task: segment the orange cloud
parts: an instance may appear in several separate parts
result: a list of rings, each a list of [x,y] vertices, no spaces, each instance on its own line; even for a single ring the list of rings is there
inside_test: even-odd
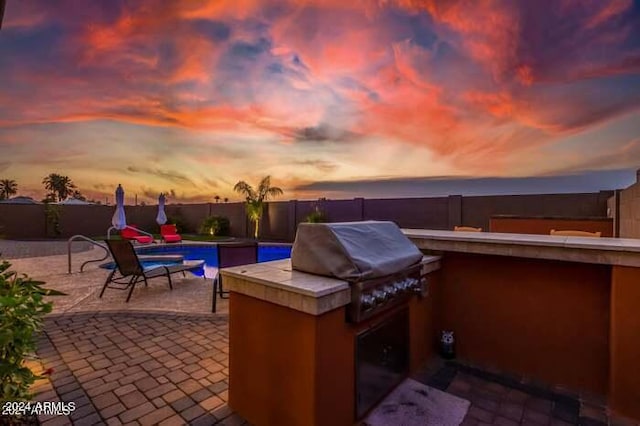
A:
[[[476,60],[492,71],[494,78],[500,81],[510,75],[516,62],[520,24],[517,14],[516,3],[493,0],[483,1],[463,0],[459,1],[441,0],[396,0],[397,4],[410,10],[426,11],[438,22],[462,35],[460,45]]]
[[[498,93],[468,92],[464,96],[468,103],[477,108],[485,111],[497,118],[506,119],[515,118],[518,109],[512,96],[506,92]]]

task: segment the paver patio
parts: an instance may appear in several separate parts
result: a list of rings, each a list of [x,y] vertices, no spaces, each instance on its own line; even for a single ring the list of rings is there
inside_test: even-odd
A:
[[[178,314],[151,312],[102,312],[53,315],[47,318],[45,332],[40,339],[38,352],[45,368],[53,368],[51,383],[47,380],[40,381],[35,388],[40,401],[74,401],[78,409],[69,417],[41,418],[44,425],[76,424],[205,425],[240,425],[247,424],[227,407],[228,385],[228,318],[223,315]],[[461,369],[441,367],[415,376],[418,380],[471,401],[472,405],[462,426],[497,425],[530,425],[563,426],[572,424],[625,426],[633,423],[616,420],[609,422],[602,408],[594,406],[589,419],[577,400],[524,392],[521,388],[507,386]]]
[[[124,292],[108,291],[102,300],[97,296],[108,272],[93,266],[85,273],[66,274],[66,254],[34,258],[12,259],[13,269],[33,276],[46,282],[46,286],[66,292],[69,296],[52,298],[55,311],[45,319],[45,329],[38,342],[38,354],[45,369],[53,368],[50,378],[38,381],[34,388],[37,401],[75,401],[77,408],[71,416],[44,417],[40,419],[44,425],[80,424],[128,424],[145,425],[216,424],[239,425],[247,423],[227,407],[228,383],[228,341],[227,300],[220,301],[218,314],[210,314],[211,281],[200,278],[179,278],[171,292],[162,278],[152,280],[148,288],[137,288],[130,302],[124,304]],[[609,418],[600,401],[588,402],[554,396],[477,371],[439,365],[414,376],[418,380],[471,401],[472,405],[462,426],[499,425],[529,425],[560,426],[571,424],[626,426],[636,424],[623,419]],[[96,249],[74,255],[75,269],[83,261],[96,256]]]
[[[45,333],[40,337],[38,353],[45,368],[54,368],[51,375],[52,389],[46,380],[36,384],[37,399],[41,401],[74,401],[77,409],[68,417],[41,418],[43,425],[70,424],[168,424],[212,424],[239,425],[245,422],[230,411],[227,405],[228,369],[228,350],[227,321],[225,316],[188,314],[117,312],[104,313],[81,313],[53,315],[46,319]]]

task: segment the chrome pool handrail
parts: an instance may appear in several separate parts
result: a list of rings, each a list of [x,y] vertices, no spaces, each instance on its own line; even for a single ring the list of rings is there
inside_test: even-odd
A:
[[[82,272],[85,265],[89,263],[103,261],[110,257],[110,253],[108,249],[103,245],[96,241],[86,236],[80,234],[76,234],[68,239],[68,273],[71,274],[72,272],[72,256],[71,247],[73,241],[81,240],[86,241],[96,246],[102,248],[106,252],[104,257],[99,259],[94,259],[86,261],[82,264],[80,268],[80,272]]]

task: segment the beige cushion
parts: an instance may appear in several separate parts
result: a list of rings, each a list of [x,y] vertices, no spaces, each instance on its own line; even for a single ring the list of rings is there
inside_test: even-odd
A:
[[[454,229],[454,231],[463,232],[482,232],[482,228],[478,228],[465,226],[455,226]]]
[[[591,232],[575,230],[553,230],[553,228],[550,232],[550,235],[563,236],[570,236],[591,237],[601,237],[601,232]]]

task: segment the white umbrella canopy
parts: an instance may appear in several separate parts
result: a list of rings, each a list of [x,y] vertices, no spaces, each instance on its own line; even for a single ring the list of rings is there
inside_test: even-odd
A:
[[[116,203],[116,209],[112,218],[112,224],[116,229],[121,230],[126,228],[126,218],[124,208],[124,191],[120,183],[117,188],[115,193]]]
[[[161,193],[158,200],[158,213],[156,218],[156,222],[160,225],[162,225],[166,223],[167,222],[167,218],[166,214],[164,210],[166,199],[165,194]]]

